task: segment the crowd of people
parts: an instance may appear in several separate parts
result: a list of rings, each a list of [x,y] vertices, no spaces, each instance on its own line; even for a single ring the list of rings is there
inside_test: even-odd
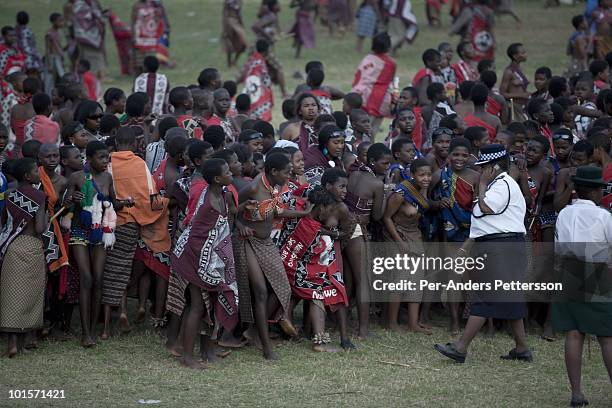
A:
[[[590,233],[609,250],[612,233],[611,210],[612,163],[611,159],[612,105],[609,1],[600,0],[598,8],[572,19],[575,31],[568,40],[569,67],[562,73],[558,67],[539,67],[532,76],[534,91],[522,66],[528,57],[528,47],[515,42],[506,49],[507,63],[498,82],[491,8],[486,0],[458,3],[451,32],[462,36],[456,47],[444,42],[422,53],[423,66],[404,88],[398,83],[393,52],[416,34],[406,18],[410,1],[364,2],[359,9],[358,34],[368,7],[385,14],[389,32],[373,28],[362,37],[372,37],[371,50],[356,70],[352,89],[343,91],[325,84],[324,63],[312,60],[306,64],[306,82],[287,95],[281,67],[273,53],[279,2],[264,0],[253,28],[257,38],[237,82],[223,81],[220,70],[205,67],[191,85],[172,86],[160,69],[160,43],[167,45],[168,23],[160,1],[141,0],[134,5],[132,28],[127,30],[131,62],[124,68],[135,77],[131,94],[110,86],[102,92],[105,15],[117,26],[118,19],[94,0],[75,0],[49,18],[52,26],[45,37],[45,56],[40,59],[25,11],[17,15],[17,26],[3,26],[0,48],[0,204],[2,211],[0,294],[0,330],[6,333],[10,358],[47,336],[70,336],[73,310],[78,304],[82,346],[88,348],[146,321],[165,337],[167,350],[187,367],[200,368],[249,343],[260,348],[265,358],[277,359],[271,338],[309,336],[314,352],[338,352],[326,327],[333,321],[343,350],[355,349],[353,338],[367,341],[371,318],[379,318],[384,328],[431,335],[428,321],[433,308],[448,316],[451,334],[461,333],[463,317],[469,317],[458,342],[436,345],[436,350],[455,361],[465,362],[468,345],[484,324],[496,331],[500,320],[508,320],[517,345],[503,359],[533,361],[526,342],[524,322],[541,326],[541,338],[553,342],[555,329],[567,332],[566,355],[574,405],[586,404],[580,385],[580,356],[585,333],[598,336],[608,371],[612,377],[612,303],[555,306],[549,302],[526,306],[525,302],[491,304],[455,294],[442,298],[426,298],[421,290],[380,305],[369,300],[370,278],[364,256],[371,243],[383,242],[399,252],[419,256],[429,241],[461,243],[457,257],[474,251],[473,245],[483,242],[524,243],[585,242]],[[226,0],[223,11],[223,39],[228,65],[235,65],[248,44],[240,13],[241,1]],[[497,267],[516,278],[550,266],[550,259],[530,262],[523,243],[521,253],[496,253]],[[294,32],[297,45],[308,46],[315,1],[292,1],[298,8]],[[276,130],[271,123],[272,82],[281,84],[283,121]],[[301,329],[294,323],[294,310],[301,300],[304,306]],[[137,298],[136,316],[129,316],[128,298]],[[333,26],[337,20],[330,1],[327,19]],[[584,262],[600,265],[609,259],[595,257]],[[394,15],[403,28],[393,35]],[[63,29],[76,44],[64,45]],[[392,118],[390,129],[381,129],[384,118]],[[237,83],[245,82],[245,93],[237,94]],[[342,110],[333,111],[333,101],[342,101]]]

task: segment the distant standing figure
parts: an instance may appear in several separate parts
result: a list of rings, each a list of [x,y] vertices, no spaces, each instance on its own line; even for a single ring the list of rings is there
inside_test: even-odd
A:
[[[242,1],[240,0],[225,0],[222,21],[222,43],[227,56],[228,67],[232,67],[236,64],[239,57],[246,49],[248,44],[244,27],[242,21],[241,13]]]
[[[87,59],[91,65],[91,70],[97,75],[99,79],[103,78],[106,67],[106,59],[104,35],[105,35],[105,21],[102,8],[97,0],[76,0],[73,5],[73,9],[74,21],[73,19],[74,34],[78,47],[79,59]]]
[[[388,31],[391,38],[392,50],[393,56],[405,41],[406,42],[411,45],[418,33],[418,27],[416,17],[412,11],[411,0],[393,0],[388,3],[386,9],[388,16]]]
[[[134,92],[143,92],[147,93],[153,114],[160,116],[163,114],[167,113],[168,97],[170,86],[167,77],[163,74],[156,73],[159,67],[159,62],[157,58],[153,56],[146,56],[143,62],[144,70],[145,72],[138,76],[134,82]]]
[[[39,73],[42,71],[43,67],[42,59],[37,49],[36,45],[35,36],[32,30],[27,26],[29,22],[29,15],[24,11],[20,11],[17,15],[17,22],[15,29],[18,41],[17,40],[18,45],[24,53],[26,57],[26,70],[29,72],[34,72]]]
[[[45,58],[47,73],[45,80],[45,91],[49,94],[57,81],[62,78],[65,72],[64,59],[64,52],[65,48],[62,42],[60,31],[64,26],[64,20],[61,14],[57,13],[52,13],[49,19],[52,25],[45,35]]]
[[[372,136],[375,136],[384,117],[391,115],[391,86],[395,76],[396,68],[396,62],[388,53],[391,47],[391,39],[387,33],[379,33],[374,38],[372,44],[372,52],[365,57],[361,62],[355,74],[352,91],[361,95],[363,99],[362,109],[366,111],[373,119],[372,126]]]
[[[134,67],[135,73],[139,74],[143,72],[143,65],[144,59],[148,56],[155,56],[156,54],[158,43],[163,31],[163,24],[160,9],[150,0],[139,0],[133,5],[131,18],[134,52]]]
[[[316,5],[314,0],[292,0],[290,7],[293,8],[297,8],[295,22],[290,32],[294,37],[294,43],[293,45],[296,49],[295,57],[299,59],[302,47],[309,48],[313,48],[315,45],[315,39],[314,24],[312,14],[315,9]]]
[[[377,24],[380,19],[380,13],[376,0],[363,0],[357,12],[357,27],[356,31],[357,37],[357,51],[361,54],[363,46],[363,42],[366,37],[371,38],[376,34]]]
[[[278,16],[280,9],[280,5],[277,0],[264,0],[258,13],[258,19],[251,28],[256,35],[257,39],[265,39],[273,46],[277,39],[280,31]]]
[[[458,34],[462,36],[465,40],[470,41],[475,51],[473,60],[480,61],[484,59],[495,60],[495,38],[493,33],[494,19],[493,12],[488,5],[488,0],[475,0],[473,4],[464,6],[461,12],[451,27],[449,35]]]

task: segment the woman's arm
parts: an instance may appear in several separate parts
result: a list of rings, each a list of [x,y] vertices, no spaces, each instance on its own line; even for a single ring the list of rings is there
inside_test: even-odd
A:
[[[377,221],[381,220],[384,214],[385,209],[384,190],[384,184],[381,180],[377,180],[376,185],[374,189],[373,206],[371,216],[372,220]]]
[[[392,193],[389,199],[383,216],[383,220],[384,224],[392,238],[397,242],[400,243],[404,242],[399,235],[395,227],[395,222],[393,221],[393,217],[399,210],[404,201],[402,195],[398,193]]]

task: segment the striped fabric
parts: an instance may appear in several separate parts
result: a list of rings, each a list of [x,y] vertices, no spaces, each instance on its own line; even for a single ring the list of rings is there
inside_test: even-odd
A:
[[[137,223],[128,223],[118,226],[115,230],[116,241],[113,248],[107,252],[106,260],[103,279],[103,291],[102,304],[113,306],[118,306],[130,280],[134,255],[136,250],[139,231]]]

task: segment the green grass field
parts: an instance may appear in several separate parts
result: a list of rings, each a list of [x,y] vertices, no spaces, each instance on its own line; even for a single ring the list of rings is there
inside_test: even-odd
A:
[[[172,29],[170,51],[177,64],[177,69],[165,71],[172,85],[197,83],[197,76],[203,68],[212,66],[221,69],[224,79],[236,79],[238,68],[227,69],[224,55],[219,44],[222,0],[169,0],[165,2]],[[524,24],[517,26],[509,15],[496,21],[497,55],[497,69],[501,79],[501,70],[507,65],[506,48],[512,41],[525,43],[529,54],[525,72],[531,80],[536,67],[547,65],[557,74],[563,73],[566,63],[565,49],[567,40],[572,30],[571,17],[581,12],[580,7],[564,7],[548,10],[543,9],[541,0],[516,0],[516,9]],[[313,59],[321,60],[325,63],[326,83],[348,91],[351,85],[355,70],[363,56],[355,51],[356,38],[352,32],[347,32],[343,37],[329,38],[327,30],[317,25],[316,49],[303,50],[301,59],[295,59],[291,38],[280,40],[275,50],[278,57],[283,64],[289,93],[302,81],[293,79],[292,74],[297,71],[302,73],[306,62]],[[401,86],[407,86],[418,69],[422,67],[421,55],[425,49],[433,47],[444,41],[456,44],[460,38],[447,36],[451,20],[446,11],[443,16],[443,28],[433,29],[426,26],[423,0],[412,0],[413,8],[420,23],[421,30],[414,45],[410,47],[404,46],[397,55],[398,71]],[[0,25],[15,24],[14,17],[19,10],[27,10],[30,15],[31,26],[37,37],[39,50],[44,51],[44,34],[49,27],[48,16],[53,12],[61,12],[64,1],[56,0],[1,0],[0,5]],[[116,49],[112,33],[107,25],[106,46],[109,64],[108,77],[102,87],[116,86],[130,92],[132,85],[132,78],[120,76]],[[128,0],[103,0],[102,5],[114,9],[124,21],[129,22],[133,2]],[[244,0],[243,19],[247,28],[254,23],[260,0]],[[284,32],[288,31],[293,23],[294,11],[288,7],[288,1],[282,1],[281,26]],[[273,123],[277,124],[282,121],[280,106],[281,100],[280,91],[276,87],[275,92],[276,104]],[[247,59],[243,55],[239,65]],[[250,36],[254,38],[251,30],[247,29]],[[364,49],[370,49],[366,42]]]
[[[234,407],[239,406],[337,406],[556,407],[568,405],[570,393],[563,360],[563,342],[560,334],[554,343],[543,342],[536,333],[528,338],[536,360],[533,364],[500,361],[498,356],[507,352],[513,344],[509,336],[499,333],[493,338],[477,337],[465,365],[453,364],[434,351],[433,344],[450,340],[444,320],[439,320],[432,336],[389,333],[375,327],[375,337],[367,341],[356,341],[357,352],[328,355],[312,354],[307,340],[297,343],[280,343],[276,349],[282,359],[267,363],[253,347],[234,352],[218,366],[201,372],[183,369],[165,351],[161,339],[145,326],[126,336],[115,337],[91,350],[83,350],[76,342],[43,342],[39,350],[11,360],[0,359],[0,406],[13,407],[47,406],[137,406],[139,399],[161,400],[160,406]],[[237,69],[227,71],[219,43],[221,0],[166,0],[166,5],[172,25],[171,53],[178,67],[167,73],[173,85],[194,83],[200,70],[208,65],[221,68],[226,79],[236,77]],[[520,28],[507,16],[498,21],[496,33],[498,42],[498,73],[506,65],[505,48],[514,41],[526,43],[529,54],[526,71],[530,79],[538,66],[547,65],[558,75],[566,65],[565,44],[571,31],[570,17],[581,12],[579,7],[566,7],[545,11],[541,1],[516,1],[523,24]],[[343,38],[330,39],[324,29],[318,29],[316,50],[304,50],[301,60],[294,60],[290,40],[279,42],[276,52],[284,65],[290,91],[299,81],[291,78],[294,71],[302,71],[306,60],[319,59],[325,63],[328,83],[343,89],[350,87],[355,69],[362,56],[354,52],[355,38],[350,32]],[[415,0],[414,5],[422,28],[415,45],[401,50],[397,59],[402,87],[421,66],[420,56],[423,50],[444,41],[458,42],[446,34],[449,24],[448,16],[444,15],[444,29],[434,30],[425,27],[423,0]],[[590,357],[585,346],[583,378],[585,392],[594,407],[612,407],[612,394],[597,342],[592,342]],[[0,0],[0,25],[13,24],[16,11],[28,10],[40,48],[50,12],[61,10],[63,1]],[[66,400],[8,400],[8,389],[64,389]],[[109,74],[104,86],[119,86],[128,91],[132,80],[118,75],[116,48],[109,32],[107,39]],[[132,2],[125,0],[101,1],[115,9],[128,22]],[[249,27],[253,23],[259,0],[245,0],[244,20]],[[286,6],[282,13],[282,27],[286,32],[293,19],[293,13]],[[282,120],[277,106],[274,122]]]

